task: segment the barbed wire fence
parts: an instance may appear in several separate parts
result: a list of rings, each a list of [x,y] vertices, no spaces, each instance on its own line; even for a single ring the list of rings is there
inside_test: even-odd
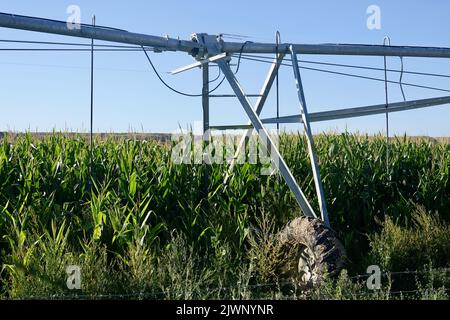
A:
[[[426,270],[407,270],[381,273],[382,277],[388,281],[387,285],[378,289],[369,289],[364,281],[372,274],[361,274],[345,277],[355,286],[359,285],[359,289],[338,288],[337,281],[328,283],[333,287],[318,287],[314,289],[299,290],[291,279],[274,282],[250,284],[238,284],[229,286],[207,287],[203,289],[197,288],[193,290],[173,290],[169,288],[164,290],[152,290],[123,293],[95,294],[80,294],[76,292],[72,293],[24,296],[17,300],[160,300],[186,300],[197,299],[200,291],[206,299],[221,299],[221,293],[226,298],[230,298],[230,293],[235,290],[234,300],[266,300],[272,298],[282,300],[379,300],[402,299],[430,299],[430,296],[441,299],[449,299],[450,287],[443,286],[430,288],[426,286],[408,290],[391,290],[391,285],[395,277],[406,275],[414,276],[425,275],[431,276],[440,275],[446,279],[446,286],[450,281],[450,267]],[[291,287],[290,292],[283,293],[287,287]],[[7,297],[2,300],[15,300]],[[257,294],[257,290],[266,290]]]

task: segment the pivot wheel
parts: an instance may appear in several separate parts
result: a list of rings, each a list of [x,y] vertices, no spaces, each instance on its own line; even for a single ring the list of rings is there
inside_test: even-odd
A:
[[[280,267],[280,273],[282,277],[294,281],[296,285],[302,288],[310,288],[318,285],[326,274],[332,277],[338,275],[344,266],[345,256],[345,251],[343,246],[339,240],[335,237],[335,232],[325,226],[321,220],[307,217],[300,217],[289,223],[279,234],[279,238],[282,248],[283,260]]]

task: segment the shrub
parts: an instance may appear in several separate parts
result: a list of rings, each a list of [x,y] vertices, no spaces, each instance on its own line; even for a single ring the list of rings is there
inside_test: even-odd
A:
[[[405,227],[395,224],[391,217],[386,217],[382,225],[382,229],[380,233],[370,236],[372,258],[375,263],[379,264],[381,268],[387,271],[420,270],[427,265],[431,265],[434,267],[448,267],[450,254],[450,226],[441,220],[437,214],[433,213],[429,213],[422,207],[418,206],[411,216],[411,224]]]

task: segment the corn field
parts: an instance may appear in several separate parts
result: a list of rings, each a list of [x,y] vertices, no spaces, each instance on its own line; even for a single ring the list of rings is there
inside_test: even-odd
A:
[[[97,296],[102,294],[140,292],[148,294],[153,298],[226,298],[273,297],[280,293],[261,287],[251,290],[253,284],[272,283],[277,280],[270,253],[272,235],[301,213],[291,193],[279,176],[260,176],[261,165],[236,165],[228,181],[224,183],[228,165],[176,165],[171,160],[171,143],[127,137],[95,139],[91,174],[89,140],[82,135],[71,137],[55,133],[44,137],[30,135],[2,137],[0,148],[0,295],[12,298],[68,294],[65,269],[68,264],[80,265],[83,271],[83,294]],[[413,214],[419,206],[438,221],[440,241],[429,255],[400,268],[448,267],[450,254],[449,242],[440,244],[442,239],[450,240],[447,224],[450,220],[450,142],[394,137],[390,142],[389,169],[386,168],[386,140],[380,136],[372,137],[348,134],[316,136],[317,151],[331,225],[344,245],[348,255],[347,271],[350,275],[364,272],[367,264],[376,261],[395,271],[392,254],[387,258],[380,249],[391,237],[380,238],[386,231],[386,221],[404,231],[414,227]],[[280,138],[280,150],[305,194],[318,213],[317,202],[305,138],[301,135],[284,134]]]

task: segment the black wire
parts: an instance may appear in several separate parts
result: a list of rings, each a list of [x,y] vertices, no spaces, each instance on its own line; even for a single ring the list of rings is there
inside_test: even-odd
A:
[[[182,92],[172,87],[165,82],[162,78],[158,72],[151,59],[144,47],[141,48],[144,52],[153,70],[158,78],[163,84],[165,86],[170,90],[178,94],[189,97],[201,97],[204,95],[202,94],[191,94]],[[216,87],[208,92],[208,94],[210,94],[219,88],[226,78],[225,79],[225,75],[223,78]]]
[[[384,69],[379,68],[353,65],[330,63],[302,60],[298,61],[302,63],[353,68],[371,70],[384,71]],[[45,44],[50,45],[91,46],[88,44],[77,43],[59,42],[29,41],[21,40],[6,40],[2,39],[0,42]],[[382,79],[345,73],[314,68],[310,68],[302,66],[301,69],[309,70],[328,73],[377,81],[385,81]],[[142,47],[130,46],[106,45],[94,45],[98,47],[118,48],[117,50],[99,49],[95,49],[95,51],[133,51],[142,50]],[[90,49],[27,49],[0,49],[0,51],[90,51]],[[398,72],[406,74],[441,77],[450,78],[450,75],[445,75],[441,74],[407,71],[388,69],[389,72]],[[264,56],[241,54],[239,58],[242,59],[272,64],[274,62],[262,60],[272,58]],[[446,92],[450,92],[449,90],[439,88],[408,83],[397,82],[393,81],[388,81],[388,82],[407,86]],[[293,67],[292,65],[281,63],[280,65]],[[189,96],[197,97],[202,95],[192,95],[186,94]],[[151,47],[145,47],[145,50],[151,50]],[[209,92],[211,93],[216,90],[218,86]],[[219,83],[222,84],[225,78]],[[123,50],[119,50],[119,48],[123,48]],[[285,60],[290,61],[290,58]],[[129,48],[129,50],[124,49]]]
[[[402,84],[404,69],[403,58],[401,55],[400,59],[401,65],[401,70],[399,82],[402,95],[405,102],[406,102],[406,98],[403,87],[403,82]]]
[[[359,75],[353,74],[334,71],[322,69],[307,67],[303,66],[298,67],[301,69],[314,71],[338,75],[351,77],[382,82],[386,80],[373,77]],[[402,85],[407,86],[420,88],[444,92],[450,92],[450,90],[439,88],[409,83],[402,83]],[[252,61],[260,62],[264,63],[273,64],[273,62],[269,61],[252,58],[248,58],[243,56],[242,59]],[[293,66],[291,64],[282,63],[279,65],[291,67]],[[388,83],[399,84],[399,82],[391,80],[388,80]]]
[[[79,46],[85,46],[90,47],[90,44],[79,43],[61,42],[36,41],[22,40],[12,40],[0,39],[0,42],[9,43],[37,44],[50,45]],[[385,71],[381,68],[364,66],[344,64],[333,63],[303,60],[299,60],[300,63],[314,64],[321,65],[343,67],[379,71]],[[61,49],[57,48],[39,49],[17,48],[19,49],[0,49],[0,51],[72,51],[90,51],[90,49]],[[450,78],[450,75],[441,74],[399,70],[391,69],[387,69],[388,72],[392,72],[417,75]],[[106,45],[96,44],[95,47],[113,48],[122,49],[134,49],[132,50],[116,50],[119,51],[142,51],[141,47],[137,46],[111,45]],[[260,55],[242,54],[240,58],[245,58],[245,57],[271,60],[270,57]],[[146,50],[151,50],[154,48],[145,46]],[[100,51],[117,51],[115,50],[106,50],[94,49]],[[237,53],[232,55],[236,57],[240,57]],[[285,58],[288,62],[292,59]]]
[[[252,41],[245,41],[243,45],[242,45],[240,50],[239,55],[236,71],[234,73],[236,76],[238,72],[239,72],[241,60],[243,51],[245,47],[248,43],[252,43]]]
[[[60,52],[89,52],[92,50],[90,49],[76,49],[48,48],[0,48],[0,51],[23,51],[30,52],[28,51],[45,52],[53,52],[51,51]],[[129,48],[131,49],[94,49],[94,51],[111,52],[135,52],[143,50],[139,48],[137,49],[133,49]]]
[[[217,77],[212,80],[211,79],[208,83],[210,84],[216,81],[220,78],[221,74],[221,70],[222,69],[218,68],[218,73]]]
[[[384,71],[384,69],[382,68],[364,66],[356,65],[343,64],[323,62],[306,60],[299,60],[300,63],[313,64],[331,66],[361,69],[377,71]],[[439,77],[450,78],[450,75],[433,73],[429,73],[413,71],[403,71],[403,73],[408,74]],[[262,59],[271,60],[271,57],[263,56],[259,55],[243,54],[242,58],[248,57]],[[402,70],[387,69],[388,72],[402,73]],[[292,61],[290,58],[286,58],[287,61]],[[232,55],[237,57],[237,54]]]
[[[70,46],[83,46],[90,47],[91,45],[87,43],[64,42],[58,42],[42,41],[22,40],[18,40],[0,39],[1,44],[2,43],[10,43],[31,44],[53,45]],[[122,45],[116,45],[96,44],[93,46],[98,47],[119,48],[130,48],[142,50],[140,46]],[[147,48],[151,48],[152,47],[144,46]]]
[[[11,43],[35,44],[52,45],[82,46],[86,46],[90,47],[90,44],[63,42],[36,41],[22,40],[14,40],[0,39],[0,42]],[[384,69],[380,68],[355,65],[332,63],[304,60],[299,60],[300,63],[314,64],[321,65],[333,66],[351,68],[380,71],[384,71]],[[418,75],[450,78],[450,75],[432,73],[428,73],[412,71],[404,71],[400,70],[388,69],[387,72],[393,72]],[[95,47],[115,48],[130,49],[142,50],[140,46],[109,45],[96,44]],[[233,54],[233,56],[241,56],[242,58],[247,57],[252,58],[267,59],[271,60],[271,58],[266,56],[259,55],[245,54],[239,53],[241,54]],[[43,51],[43,49],[31,49],[28,51]],[[48,49],[48,51],[53,50],[58,51],[63,49]],[[8,49],[12,51],[19,50],[24,50],[22,49]],[[147,47],[146,45],[145,49],[152,49],[152,47]],[[252,43],[252,41],[246,41],[246,43]],[[287,61],[291,61],[291,59],[286,58]],[[0,49],[5,51],[7,49]],[[241,51],[245,48],[241,48]],[[81,50],[80,48],[75,50]]]

